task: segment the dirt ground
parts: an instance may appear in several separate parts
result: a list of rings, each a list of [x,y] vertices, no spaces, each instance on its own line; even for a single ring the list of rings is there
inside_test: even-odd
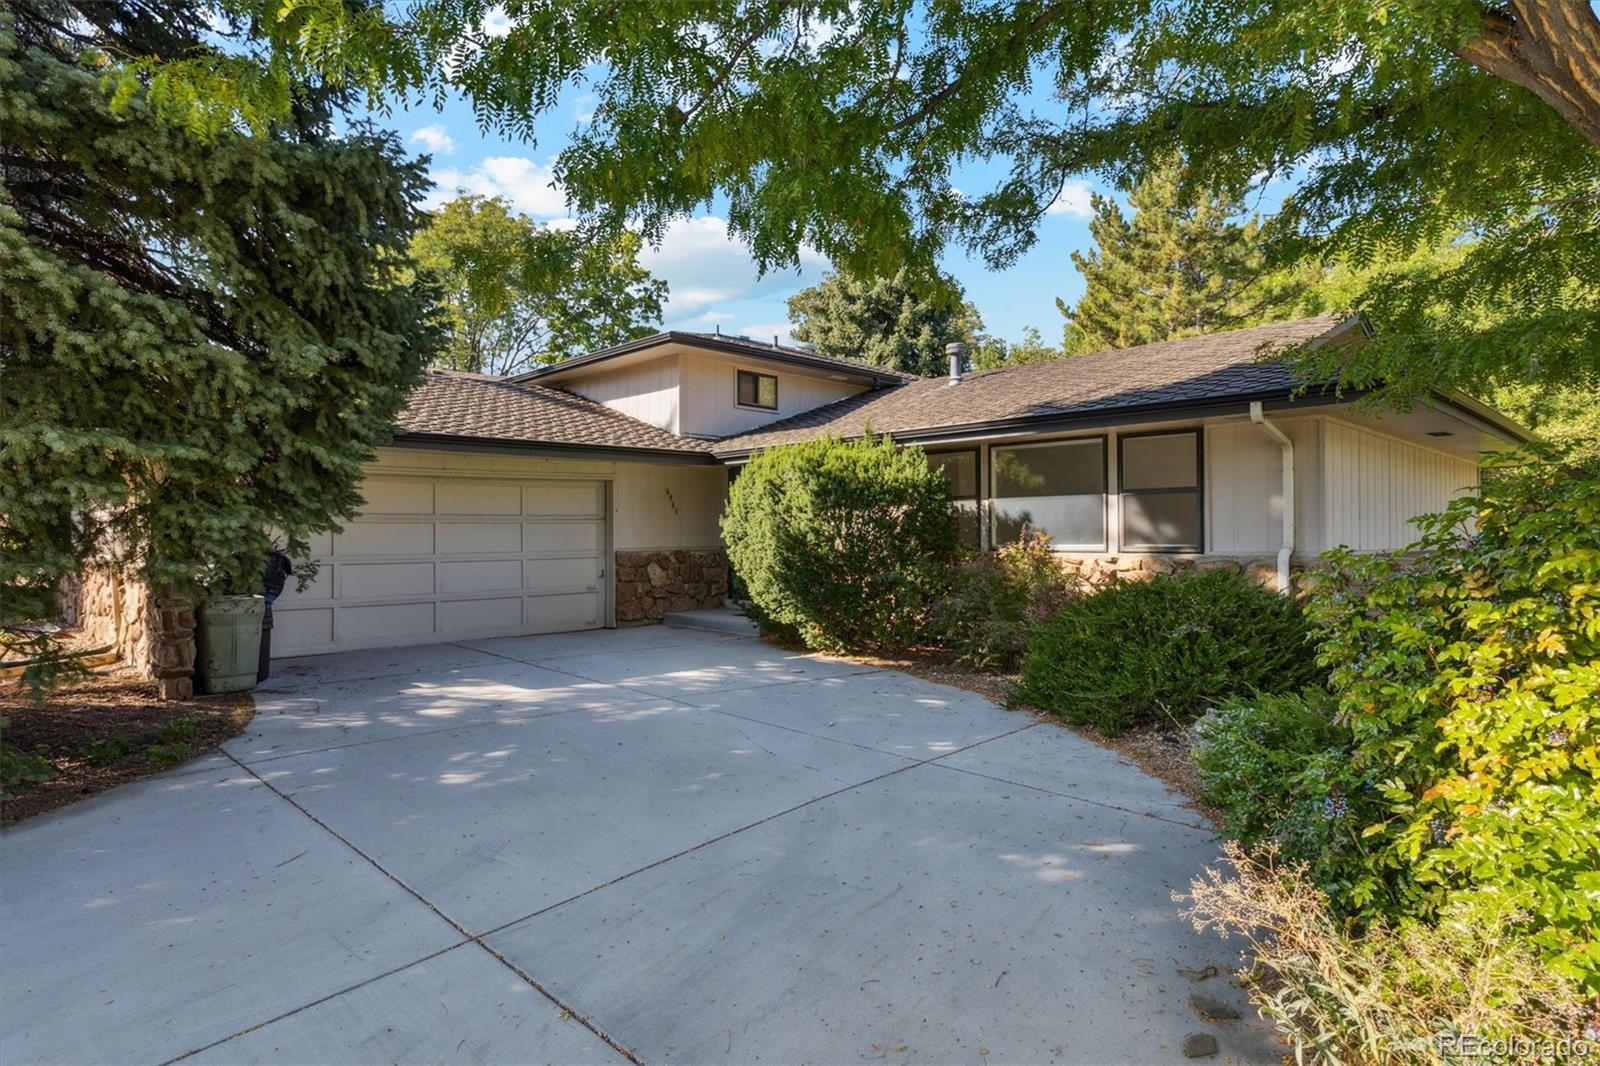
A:
[[[6,719],[2,740],[7,748],[43,760],[53,775],[42,781],[21,781],[6,789],[0,800],[0,823],[13,824],[136,779],[162,772],[209,752],[240,732],[255,713],[249,693],[199,696],[184,701],[160,702],[155,682],[119,672],[101,672],[66,682],[61,688],[47,694],[42,705],[35,703],[26,689],[15,679],[0,680],[0,715]]]

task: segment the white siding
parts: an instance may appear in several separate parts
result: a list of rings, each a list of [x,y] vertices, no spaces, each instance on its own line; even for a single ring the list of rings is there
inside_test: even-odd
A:
[[[1330,418],[1323,421],[1322,494],[1325,516],[1321,548],[1343,545],[1359,550],[1390,550],[1404,547],[1417,539],[1412,517],[1441,510],[1452,498],[1478,484],[1477,463]]]
[[[680,369],[678,356],[669,355],[643,363],[582,378],[567,385],[570,390],[649,424],[674,432],[680,432]]]
[[[682,359],[681,422],[675,431],[692,436],[718,437],[746,431],[861,392],[865,386],[814,376],[787,372],[753,361],[745,362],[736,357],[707,357],[684,355]],[[735,403],[736,372],[740,368],[776,376],[778,380],[778,411],[770,411],[742,408]]]
[[[1258,554],[1278,551],[1282,540],[1282,467],[1280,446],[1256,425],[1244,420],[1208,424],[1205,436],[1207,551],[1222,554]],[[1321,496],[1317,487],[1320,470],[1320,419],[1271,419],[1291,439],[1295,448],[1296,556],[1320,552]]]

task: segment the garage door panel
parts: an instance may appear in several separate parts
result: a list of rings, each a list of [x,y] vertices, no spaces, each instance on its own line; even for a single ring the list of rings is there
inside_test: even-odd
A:
[[[603,546],[604,526],[597,521],[591,522],[534,522],[526,524],[524,540],[525,550],[531,555],[599,551]]]
[[[288,608],[274,605],[273,655],[283,656],[309,650],[321,650],[333,642],[333,618],[334,610],[331,606],[318,608]]]
[[[431,602],[415,602],[360,606],[339,607],[336,619],[336,636],[338,644],[389,644],[428,639],[435,635],[435,605]]]
[[[604,491],[600,482],[535,482],[523,486],[523,513],[532,516],[566,516],[599,518],[603,515]]]
[[[560,592],[594,590],[599,587],[599,559],[593,556],[529,560],[524,563],[524,587],[531,592]]]
[[[522,551],[523,535],[522,525],[515,522],[440,522],[437,527],[436,540],[438,553],[444,555],[479,553],[516,553]]]
[[[335,565],[324,560],[320,565],[313,579],[308,583],[303,591],[298,588],[298,578],[293,576],[289,579],[279,600],[278,604],[293,604],[319,602],[330,600],[333,596]]]
[[[335,556],[358,555],[430,555],[435,551],[434,522],[389,522],[361,520],[351,523],[344,532],[335,536],[334,551]]]
[[[515,482],[478,481],[440,481],[436,487],[437,515],[518,515],[523,513],[520,485]]]
[[[523,616],[523,599],[519,597],[441,601],[438,605],[438,627],[441,633],[472,634],[483,632],[498,632],[521,627]]]
[[[434,482],[426,479],[380,478],[365,479],[360,487],[365,503],[361,511],[367,514],[418,514],[431,515],[434,511]]]
[[[529,632],[560,632],[597,627],[603,624],[600,614],[600,599],[595,593],[574,593],[528,597],[526,611],[529,622],[527,627]]]
[[[435,592],[435,579],[434,564],[430,562],[396,562],[392,563],[364,562],[343,563],[338,566],[336,585],[340,599],[390,598],[404,596],[429,596]]]
[[[448,594],[453,593],[483,591],[519,591],[522,587],[522,562],[517,559],[498,560],[448,560],[439,563],[439,592]]]

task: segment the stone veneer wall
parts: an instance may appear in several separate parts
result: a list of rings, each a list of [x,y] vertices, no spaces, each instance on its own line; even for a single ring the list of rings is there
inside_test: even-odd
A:
[[[64,587],[71,602],[63,608],[64,619],[78,628],[80,647],[95,648],[110,645],[120,660],[137,672],[159,681],[163,699],[185,699],[193,694],[192,678],[196,654],[194,641],[195,619],[192,608],[168,594],[156,596],[141,582],[112,569],[97,567],[88,569]]]
[[[616,617],[619,625],[641,624],[660,621],[667,613],[721,607],[727,592],[727,558],[724,550],[637,551],[617,552],[615,556],[616,590]]]
[[[1084,590],[1100,589],[1118,580],[1148,580],[1157,576],[1191,570],[1226,570],[1243,574],[1264,588],[1277,589],[1277,555],[1245,557],[1201,554],[1087,554],[1057,553],[1056,558],[1062,569],[1072,575]],[[1310,581],[1312,567],[1293,560],[1290,567],[1291,581],[1297,594],[1304,593]]]

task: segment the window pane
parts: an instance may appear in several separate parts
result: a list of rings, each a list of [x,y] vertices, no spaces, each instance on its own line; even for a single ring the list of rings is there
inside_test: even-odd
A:
[[[999,547],[1019,540],[1025,528],[1045,532],[1052,544],[1064,546],[1102,548],[1105,542],[1104,495],[1098,491],[1093,493],[1045,497],[997,498],[991,501],[994,515],[994,546]]]
[[[1121,455],[1121,478],[1123,490],[1162,488],[1188,488],[1197,486],[1197,453],[1198,435],[1192,431],[1183,433],[1123,438]]]
[[[740,371],[737,375],[737,394],[739,403],[747,405],[755,405],[757,391],[754,376],[746,372]]]
[[[927,457],[931,468],[942,473],[948,481],[951,498],[956,499],[975,499],[978,494],[977,467],[977,454],[971,451],[931,454]]]
[[[769,408],[777,408],[777,380],[775,376],[758,374],[750,371],[737,371],[737,402],[742,405]]]
[[[1070,441],[1030,447],[995,448],[991,450],[994,496],[999,497],[1049,497],[1104,493],[1104,441],[1096,440]]]
[[[958,530],[964,543],[975,548],[981,546],[980,535],[980,514],[977,500],[957,500],[953,504],[956,510]]]
[[[1183,548],[1197,550],[1201,547],[1199,496],[1195,490],[1169,493],[1127,494],[1122,495],[1122,548],[1127,549],[1154,548]]]

